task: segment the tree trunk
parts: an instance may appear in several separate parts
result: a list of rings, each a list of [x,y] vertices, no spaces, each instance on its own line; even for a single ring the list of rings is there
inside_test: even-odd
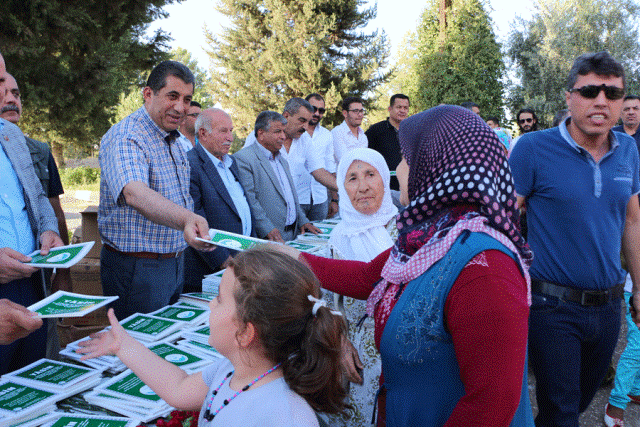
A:
[[[53,141],[51,143],[51,151],[58,168],[63,168],[65,165],[65,163],[63,151],[63,144],[62,146],[59,142]]]
[[[446,39],[447,19],[447,13],[451,6],[451,0],[440,0],[439,5],[439,37],[440,49],[441,53]]]

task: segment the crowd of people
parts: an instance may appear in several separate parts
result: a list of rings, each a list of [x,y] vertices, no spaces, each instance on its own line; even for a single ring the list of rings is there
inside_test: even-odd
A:
[[[321,93],[287,100],[281,112],[261,111],[242,149],[232,155],[233,119],[217,107],[204,109],[192,98],[196,82],[190,70],[180,62],[166,61],[153,68],[143,92],[144,106],[115,125],[103,136],[100,147],[101,182],[98,221],[102,243],[101,278],[104,295],[118,295],[109,312],[110,330],[84,343],[85,358],[114,353],[172,407],[200,411],[199,425],[460,426],[579,426],[579,415],[589,406],[607,371],[619,333],[622,307],[627,311],[628,344],[618,366],[615,385],[602,416],[607,427],[624,427],[624,410],[629,402],[640,402],[640,161],[640,97],[625,94],[625,69],[606,52],[583,54],[574,61],[566,85],[567,110],[558,113],[557,125],[542,131],[534,109],[522,108],[515,117],[521,135],[514,139],[497,117],[482,118],[477,104],[443,105],[409,116],[410,98],[400,93],[390,98],[388,118],[363,130],[365,100],[347,96],[340,105],[344,121],[330,131],[320,124],[327,108]],[[0,128],[0,162],[9,175],[0,184],[0,375],[44,357],[47,332],[26,308],[52,288],[42,271],[23,265],[32,251],[62,245],[56,169],[48,150],[24,137],[16,125],[21,111],[17,86],[0,55],[0,94],[4,95]],[[176,301],[181,292],[200,290],[204,275],[225,269],[218,296],[210,303],[210,343],[226,358],[191,376],[153,354],[127,334],[117,321],[137,312],[150,312]],[[331,258],[303,253],[281,243],[293,240],[301,233],[319,233],[313,222],[337,215],[341,218],[330,237]],[[276,243],[240,253],[207,243],[211,227]],[[537,414],[534,420],[526,384],[529,364],[536,379]],[[59,289],[70,285],[64,272],[52,280]]]

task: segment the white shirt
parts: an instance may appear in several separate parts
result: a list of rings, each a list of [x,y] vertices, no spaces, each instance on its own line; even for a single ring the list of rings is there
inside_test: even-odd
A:
[[[252,226],[250,209],[243,189],[240,183],[233,174],[230,169],[230,168],[233,163],[233,159],[228,155],[223,155],[223,161],[212,155],[206,148],[205,151],[215,167],[240,216],[243,231],[242,234],[248,236],[250,235]]]
[[[187,152],[193,148],[193,145],[189,139],[181,133],[177,139],[177,143],[178,142],[180,146],[182,146],[185,152]]]
[[[347,152],[357,148],[368,148],[368,140],[363,130],[358,126],[358,137],[356,138],[347,124],[345,120],[343,123],[333,129],[331,132],[333,138],[334,154],[336,164],[340,162],[341,157]]]
[[[319,125],[317,125],[313,134],[311,137],[311,144],[318,147],[318,149],[324,152],[325,162],[325,169],[331,173],[335,173],[337,168],[334,155],[333,139],[331,131]],[[315,179],[311,180],[311,191],[313,196],[314,204],[324,203],[328,199],[327,188]]]
[[[305,132],[301,137],[293,140],[290,149],[286,158],[288,162],[298,198],[299,204],[310,204],[312,183],[317,182],[311,173],[322,168],[327,169],[326,165],[325,152],[324,147],[318,144],[313,144],[310,135]],[[316,193],[313,194],[313,203],[316,204],[326,201],[327,197],[327,190],[322,184],[318,183],[324,190],[323,194],[324,198],[320,194],[316,200]]]

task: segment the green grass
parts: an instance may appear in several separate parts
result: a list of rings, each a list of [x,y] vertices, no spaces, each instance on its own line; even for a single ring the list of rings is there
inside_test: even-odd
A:
[[[97,192],[101,191],[100,190],[100,185],[99,181],[89,184],[70,184],[64,185],[64,189],[65,193],[72,195],[73,192],[81,190]]]

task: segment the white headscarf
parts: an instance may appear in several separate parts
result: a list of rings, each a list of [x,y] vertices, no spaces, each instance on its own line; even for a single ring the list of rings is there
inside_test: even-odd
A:
[[[386,162],[381,154],[374,150],[367,148],[357,148],[346,153],[341,159],[337,169],[337,183],[339,198],[339,207],[342,220],[332,231],[329,242],[340,254],[343,258],[352,260],[369,261],[385,250],[392,246],[393,242],[386,227],[390,220],[397,215],[398,210],[392,201],[390,190],[390,173]],[[344,186],[347,172],[352,163],[358,159],[371,165],[378,171],[382,178],[384,186],[384,196],[380,207],[377,212],[368,215],[358,212],[353,206]]]

